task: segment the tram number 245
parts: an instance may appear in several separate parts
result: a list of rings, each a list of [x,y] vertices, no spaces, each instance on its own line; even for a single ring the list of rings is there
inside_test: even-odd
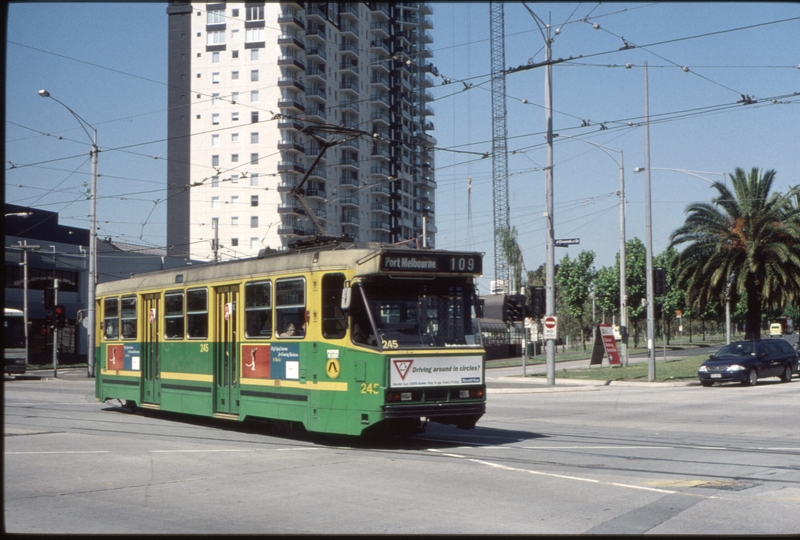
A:
[[[361,394],[371,394],[378,395],[380,392],[380,385],[377,383],[365,383],[361,382]]]

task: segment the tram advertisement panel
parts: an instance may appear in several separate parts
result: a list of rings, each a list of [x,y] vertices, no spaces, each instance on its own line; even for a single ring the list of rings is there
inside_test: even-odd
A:
[[[138,343],[121,345],[119,344],[106,346],[106,369],[111,370],[132,370],[136,371],[140,370],[140,347]]]
[[[456,356],[452,357],[391,358],[390,387],[394,388],[454,385],[474,385],[483,383],[482,356]]]

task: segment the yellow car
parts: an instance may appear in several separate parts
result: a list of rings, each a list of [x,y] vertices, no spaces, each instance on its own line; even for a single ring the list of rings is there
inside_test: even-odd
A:
[[[769,329],[769,333],[770,337],[781,337],[783,333],[783,326],[779,323],[772,323]]]

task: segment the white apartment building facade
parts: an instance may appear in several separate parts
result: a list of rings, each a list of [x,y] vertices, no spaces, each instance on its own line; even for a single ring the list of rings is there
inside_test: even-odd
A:
[[[434,67],[431,62],[431,5],[423,3],[263,2],[229,2],[205,3],[171,2],[167,10],[169,21],[168,206],[167,237],[169,254],[203,260],[222,260],[255,256],[264,248],[281,249],[319,233],[385,243],[422,240],[423,230],[429,247],[435,243],[435,191],[431,105]],[[293,193],[304,196],[304,206]]]

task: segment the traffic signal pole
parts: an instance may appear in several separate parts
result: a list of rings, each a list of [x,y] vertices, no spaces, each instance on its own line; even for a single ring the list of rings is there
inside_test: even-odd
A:
[[[54,378],[57,378],[58,360],[57,354],[58,350],[58,338],[59,332],[58,315],[54,312],[53,323],[53,349],[52,353],[54,374],[53,373]],[[54,302],[55,306],[58,306],[58,300],[59,280],[54,278]]]

